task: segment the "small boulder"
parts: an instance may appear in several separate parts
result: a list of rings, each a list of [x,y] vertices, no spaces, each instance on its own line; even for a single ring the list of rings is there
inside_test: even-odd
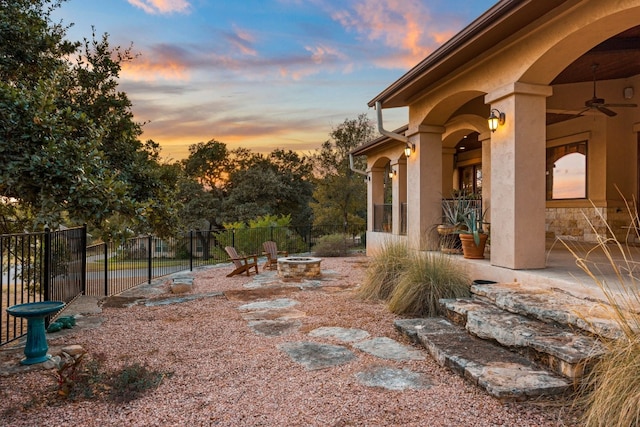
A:
[[[193,289],[193,278],[177,278],[172,281],[170,288],[172,293],[177,294],[181,294],[191,292]]]
[[[75,358],[77,356],[86,353],[85,349],[80,345],[69,345],[69,346],[62,347],[61,352],[65,353]]]

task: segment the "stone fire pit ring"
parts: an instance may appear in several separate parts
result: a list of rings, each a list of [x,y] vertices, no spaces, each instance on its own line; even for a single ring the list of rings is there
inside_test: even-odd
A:
[[[315,257],[291,256],[287,257],[278,258],[277,263],[278,276],[284,279],[292,279],[315,278],[320,276],[321,274],[320,264],[323,259]]]

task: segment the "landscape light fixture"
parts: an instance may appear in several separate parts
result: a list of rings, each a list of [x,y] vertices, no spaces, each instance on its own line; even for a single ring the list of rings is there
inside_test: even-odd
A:
[[[495,132],[499,125],[504,125],[505,121],[505,113],[501,112],[500,111],[496,109],[492,109],[489,117],[488,120],[489,130],[490,128],[491,132]]]
[[[411,144],[407,143],[405,149],[404,147],[404,152],[406,157],[410,157],[411,153],[414,152],[415,152],[415,144]]]

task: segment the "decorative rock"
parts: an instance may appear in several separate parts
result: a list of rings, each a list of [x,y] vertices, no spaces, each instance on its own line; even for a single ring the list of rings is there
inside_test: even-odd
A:
[[[266,336],[283,336],[294,332],[301,326],[301,322],[296,320],[258,320],[249,322],[249,327],[259,335]]]
[[[412,371],[407,369],[401,369],[379,366],[370,368],[363,372],[357,373],[356,377],[361,384],[372,387],[381,387],[386,389],[399,391],[407,389],[423,389],[432,387],[432,383],[421,374]]]
[[[309,370],[316,370],[346,364],[357,357],[349,350],[342,346],[315,343],[311,342],[291,342],[281,344],[277,347],[290,356],[292,360],[304,366]]]
[[[61,351],[62,352],[74,357],[83,354],[87,352],[84,349],[81,345],[70,345],[62,348]]]
[[[323,337],[334,338],[341,341],[346,342],[350,342],[359,341],[365,339],[369,337],[369,333],[363,330],[359,329],[352,328],[330,327],[320,327],[309,332],[309,335],[315,337]]]
[[[193,278],[189,277],[181,277],[177,278],[174,278],[170,287],[171,292],[175,294],[181,294],[191,292],[193,289]]]
[[[281,299],[262,301],[246,304],[245,304],[237,308],[241,311],[264,310],[286,308],[291,307],[299,303],[294,300],[286,298],[281,298]]]
[[[354,347],[380,358],[391,360],[424,360],[425,358],[421,351],[404,345],[396,341],[386,337],[380,337],[354,344]]]

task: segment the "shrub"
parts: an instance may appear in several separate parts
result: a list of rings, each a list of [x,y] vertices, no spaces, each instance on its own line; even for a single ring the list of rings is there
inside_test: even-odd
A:
[[[346,256],[348,253],[348,247],[346,237],[342,234],[337,233],[323,236],[318,239],[314,247],[314,255],[321,257],[337,257]]]
[[[372,258],[367,269],[365,280],[362,286],[358,289],[357,296],[363,299],[374,299],[387,300],[397,285],[400,275],[407,269],[409,262],[409,251],[405,243],[386,242],[379,251]]]
[[[116,402],[127,402],[136,399],[148,390],[156,388],[162,381],[165,376],[170,375],[162,372],[150,370],[147,366],[135,363],[124,367],[110,380],[111,391],[110,398]]]
[[[85,354],[77,358],[68,357],[60,363],[56,372],[58,382],[57,393],[59,397],[71,400],[105,398],[114,402],[127,402],[138,398],[146,391],[157,387],[165,377],[170,377],[173,373],[151,370],[148,366],[137,363],[124,366],[121,370],[114,372],[107,371],[104,366],[105,356],[99,354],[92,357]]]
[[[417,253],[410,256],[409,265],[406,271],[401,275],[389,301],[389,309],[394,313],[402,315],[421,316],[434,316],[441,313],[439,300],[443,298],[453,298],[469,296],[470,292],[470,280],[465,270],[449,256],[438,252],[431,252],[424,254]]]

